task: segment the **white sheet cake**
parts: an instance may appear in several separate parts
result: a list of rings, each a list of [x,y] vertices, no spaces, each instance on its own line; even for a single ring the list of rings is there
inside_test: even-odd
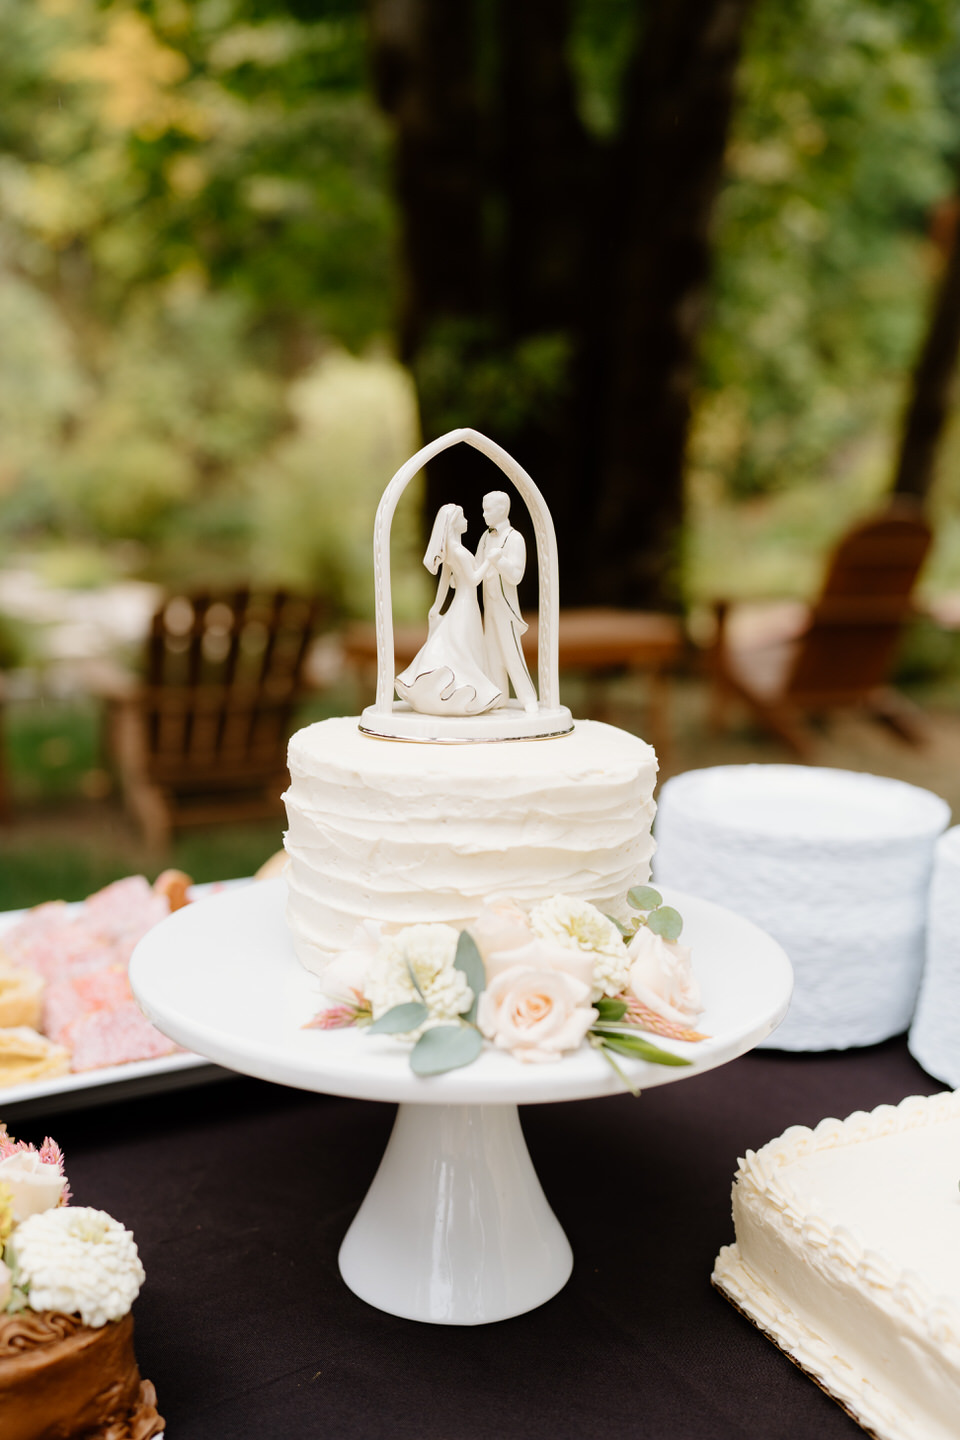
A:
[[[736,1243],[720,1250],[713,1282],[793,1359],[881,1440],[957,1440],[960,1422],[960,1092],[948,1092],[823,1122],[813,1130],[795,1126],[741,1162],[732,1192]]]

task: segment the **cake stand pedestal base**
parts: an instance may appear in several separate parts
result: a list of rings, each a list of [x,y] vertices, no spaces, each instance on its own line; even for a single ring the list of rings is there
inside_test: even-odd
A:
[[[522,1314],[544,1303],[564,1286],[572,1270],[572,1250],[545,1197],[528,1152],[515,1104],[477,1105],[400,1104],[390,1140],[372,1185],[340,1248],[339,1265],[346,1284],[362,1299],[388,1313],[424,1322],[469,1325],[487,1323]]]
[[[357,1296],[391,1314],[436,1324],[483,1324],[525,1313],[557,1294],[572,1272],[571,1249],[540,1188],[519,1124],[516,1105],[596,1098],[629,1088],[646,1089],[701,1074],[742,1054],[768,1035],[786,1011],[793,982],[789,962],[778,944],[748,922],[721,907],[673,892],[664,897],[684,914],[684,941],[692,946],[705,1009],[699,1024],[709,1037],[698,1043],[670,1042],[684,1068],[623,1057],[624,1081],[586,1044],[554,1064],[524,1064],[491,1045],[472,1064],[437,1076],[419,1077],[410,1068],[410,1049],[391,1036],[350,1029],[318,1032],[310,1023],[322,1002],[316,978],[298,963],[284,915],[286,884],[280,879],[233,889],[178,910],[139,941],[129,969],[134,994],[148,1018],[181,1045],[216,1062],[272,1082],[357,1099],[401,1104],[396,1124],[378,1173],[340,1251],[341,1274]]]

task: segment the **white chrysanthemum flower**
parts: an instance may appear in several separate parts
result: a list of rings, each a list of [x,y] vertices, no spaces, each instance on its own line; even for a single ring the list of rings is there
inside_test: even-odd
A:
[[[429,1010],[429,1018],[421,1028],[453,1019],[469,1008],[474,997],[464,974],[454,966],[459,936],[458,930],[444,924],[419,924],[406,928],[395,935],[385,937],[367,975],[365,991],[375,1020],[394,1006],[418,1000],[417,985]],[[411,976],[411,970],[416,980],[416,987]]]
[[[145,1278],[132,1233],[105,1212],[90,1207],[58,1207],[32,1215],[17,1227],[6,1248],[13,1253],[19,1285],[29,1285],[28,1300],[33,1311],[51,1310],[79,1315],[84,1324],[96,1328],[127,1315]]]
[[[618,995],[625,989],[628,980],[630,963],[622,937],[615,924],[590,902],[574,897],[560,895],[541,903],[533,911],[530,918],[534,931],[543,938],[552,940],[567,948],[581,951],[591,955],[593,967],[593,999]]]

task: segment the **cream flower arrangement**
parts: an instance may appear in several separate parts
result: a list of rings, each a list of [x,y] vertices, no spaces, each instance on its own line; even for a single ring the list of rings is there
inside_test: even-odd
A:
[[[535,933],[545,939],[553,940],[566,948],[579,950],[591,956],[593,971],[593,999],[600,999],[602,995],[613,997],[621,993],[625,987],[629,966],[621,932],[616,923],[587,901],[562,895],[538,905],[532,912],[530,922]]]
[[[491,900],[463,932],[442,924],[420,924],[386,935],[370,924],[360,927],[350,948],[332,962],[323,987],[334,1004],[313,1017],[307,1028],[332,1029],[355,1025],[411,1043],[410,1064],[417,1075],[434,1075],[469,1064],[481,1053],[485,1042],[525,1063],[553,1063],[587,1043],[602,1054],[629,1088],[635,1089],[616,1059],[620,1054],[667,1065],[688,1065],[689,1059],[651,1043],[640,1031],[690,1043],[707,1038],[691,1027],[702,1008],[688,948],[678,944],[683,919],[651,886],[632,888],[626,899],[637,913],[630,925],[621,924],[584,899],[560,895],[539,904],[528,914],[510,900]]]
[[[370,965],[366,978],[365,995],[370,1005],[373,1020],[377,1021],[392,1009],[411,1003],[426,1005],[427,1013],[413,1030],[417,1035],[427,1028],[455,1019],[470,1008],[474,997],[463,971],[455,966],[459,936],[455,928],[442,924],[418,924],[384,938]]]
[[[49,1310],[78,1315],[84,1324],[97,1328],[127,1315],[145,1277],[132,1234],[104,1211],[70,1205],[63,1158],[58,1146],[48,1137],[40,1148],[9,1137],[4,1126],[0,1125],[0,1311]]]
[[[85,1207],[62,1207],[36,1213],[17,1226],[6,1248],[11,1254],[18,1285],[26,1292],[31,1310],[50,1310],[79,1315],[85,1325],[98,1327],[127,1315],[145,1278],[132,1233],[103,1211]]]

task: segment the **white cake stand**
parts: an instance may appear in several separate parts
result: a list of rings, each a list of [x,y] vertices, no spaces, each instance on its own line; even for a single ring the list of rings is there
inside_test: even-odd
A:
[[[396,1122],[379,1170],[340,1250],[340,1269],[346,1283],[360,1298],[394,1315],[434,1323],[477,1324],[508,1318],[539,1306],[564,1286],[572,1268],[571,1248],[540,1187],[520,1127],[516,1105],[598,1097],[624,1089],[603,1058],[587,1047],[555,1064],[523,1064],[489,1049],[472,1066],[424,1080],[409,1070],[408,1048],[392,1038],[355,1031],[308,1031],[301,1027],[324,1005],[317,980],[297,962],[284,919],[285,881],[275,880],[225,892],[180,910],[147,934],[134,953],[129,974],[137,999],[151,1021],[180,1044],[222,1065],[267,1080],[315,1091],[400,1104]],[[707,1008],[697,1025],[713,1038],[697,1044],[658,1042],[692,1060],[686,1069],[622,1059],[623,1068],[640,1088],[667,1083],[710,1070],[748,1051],[780,1022],[789,1004],[793,976],[783,949],[751,923],[711,903],[673,893],[669,898],[681,912]]]

